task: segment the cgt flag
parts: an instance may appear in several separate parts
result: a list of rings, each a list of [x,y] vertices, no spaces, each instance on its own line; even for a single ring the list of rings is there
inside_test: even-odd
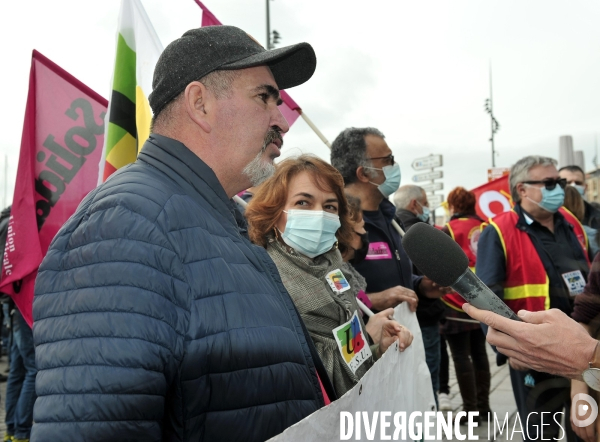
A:
[[[135,161],[139,151],[148,137],[152,115],[147,98],[152,89],[152,77],[155,65],[163,49],[162,45],[142,5],[140,0],[122,0],[118,29],[116,53],[111,95],[108,113],[105,138],[98,176],[98,183],[103,182],[119,168]]]
[[[286,120],[291,127],[302,113],[300,106],[284,91],[280,91],[280,96],[282,100],[282,104],[278,107]],[[202,18],[201,27],[223,25],[205,5],[199,0],[194,0],[202,10]]]
[[[503,176],[476,188],[471,191],[475,193],[476,199],[476,212],[478,216],[485,220],[487,220],[503,212],[511,210],[513,203],[509,187],[508,176]]]
[[[506,175],[471,190],[476,196],[476,212],[479,217],[486,221],[503,212],[511,210],[513,206],[513,201],[510,192],[508,176]],[[462,305],[466,302],[458,293],[453,293],[443,296],[442,301],[446,304],[454,309],[462,312]]]
[[[32,305],[35,279],[38,268],[53,238],[64,223],[74,212],[81,201],[97,184],[96,168],[99,161],[104,137],[104,118],[108,103],[105,99],[38,52],[34,50],[33,54],[15,190],[0,280],[0,291],[11,295],[26,321],[32,325]]]

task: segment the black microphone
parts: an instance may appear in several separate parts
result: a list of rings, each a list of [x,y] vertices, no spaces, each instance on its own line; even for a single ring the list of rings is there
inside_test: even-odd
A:
[[[468,258],[459,245],[448,235],[426,223],[417,223],[412,226],[403,237],[402,244],[408,255],[417,268],[439,286],[446,287],[451,287],[472,305],[480,309],[491,311],[507,318],[520,321],[517,315],[470,270]]]

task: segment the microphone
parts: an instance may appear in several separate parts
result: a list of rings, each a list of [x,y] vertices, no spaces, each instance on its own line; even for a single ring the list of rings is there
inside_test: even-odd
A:
[[[412,226],[403,237],[402,244],[409,257],[419,270],[437,284],[443,287],[451,287],[472,305],[480,309],[491,311],[507,318],[520,321],[517,315],[470,270],[468,258],[459,245],[448,235],[426,223],[417,223]]]

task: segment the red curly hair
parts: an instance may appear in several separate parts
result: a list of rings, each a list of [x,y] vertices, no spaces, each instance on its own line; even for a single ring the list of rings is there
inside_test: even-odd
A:
[[[454,212],[466,215],[471,215],[476,213],[475,206],[476,202],[476,198],[474,192],[469,191],[462,187],[457,187],[448,194],[447,203],[453,208]]]
[[[296,176],[303,172],[308,172],[312,177],[314,184],[322,191],[329,191],[334,192],[338,200],[338,214],[341,226],[336,234],[340,246],[344,247],[351,242],[353,233],[353,225],[350,219],[349,207],[344,192],[344,181],[339,172],[334,167],[314,155],[302,155],[295,158],[289,158],[282,161],[277,165],[274,175],[264,182],[255,190],[254,195],[245,210],[245,214],[249,227],[249,237],[255,244],[266,247],[268,234],[273,231],[287,200],[289,185]]]

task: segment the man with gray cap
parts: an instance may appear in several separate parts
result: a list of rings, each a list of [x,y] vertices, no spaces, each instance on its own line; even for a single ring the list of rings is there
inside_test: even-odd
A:
[[[134,164],[124,167],[89,195],[57,235],[40,268],[34,303],[34,334],[38,371],[32,440],[89,441],[123,440],[234,441],[260,441],[270,438],[325,405],[326,397],[336,397],[306,330],[268,254],[248,241],[245,222],[230,198],[243,189],[257,185],[271,174],[282,145],[282,135],[290,128],[278,108],[279,90],[300,84],[311,78],[316,66],[314,51],[308,43],[267,51],[243,31],[235,27],[219,26],[190,30],[167,47],[157,63],[149,101],[154,113],[153,130]]]

